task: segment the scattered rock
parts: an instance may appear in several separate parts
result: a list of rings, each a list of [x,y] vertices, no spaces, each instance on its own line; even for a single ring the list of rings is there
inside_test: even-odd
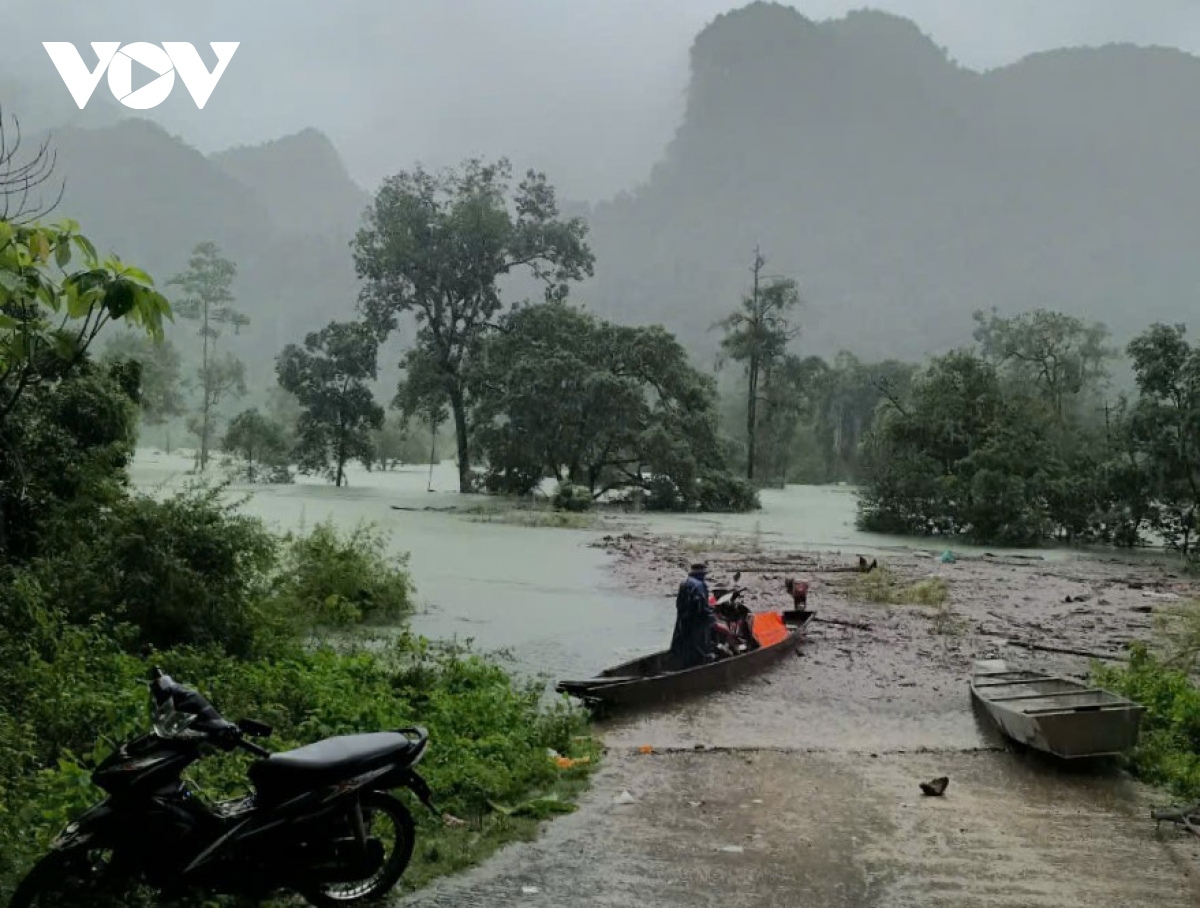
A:
[[[744,847],[737,845],[726,845],[720,847],[718,850],[722,852],[731,853],[744,853]]]
[[[616,796],[613,800],[614,805],[629,805],[637,803],[637,799],[626,790],[623,790],[620,795]]]
[[[534,886],[522,886],[521,890],[523,895],[535,895],[540,892],[539,888]]]
[[[947,788],[949,781],[948,777],[940,777],[928,782],[924,782],[920,783],[920,788],[923,794],[927,796],[942,796]]]

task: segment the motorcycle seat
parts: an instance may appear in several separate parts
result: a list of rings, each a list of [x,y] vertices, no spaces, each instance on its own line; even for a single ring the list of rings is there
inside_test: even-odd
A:
[[[392,732],[376,732],[330,738],[289,751],[279,752],[250,766],[249,776],[260,796],[271,797],[330,785],[390,763],[403,763],[406,758],[416,753],[421,744],[403,734]]]

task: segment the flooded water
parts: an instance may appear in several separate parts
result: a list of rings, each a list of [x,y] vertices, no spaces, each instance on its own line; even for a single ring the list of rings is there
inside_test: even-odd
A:
[[[867,554],[906,548],[894,538],[861,533],[855,527],[856,498],[853,488],[797,486],[762,493],[763,510],[746,515],[628,515],[594,530],[525,527],[474,520],[468,515],[422,510],[468,506],[488,499],[456,494],[456,466],[447,461],[430,472],[428,467],[408,467],[381,473],[350,466],[348,487],[339,489],[315,477],[302,477],[292,486],[231,486],[231,493],[247,497],[245,509],[281,531],[329,520],[348,530],[362,521],[374,522],[390,533],[395,550],[409,552],[421,609],[412,624],[417,632],[436,639],[472,639],[481,650],[506,650],[520,670],[557,677],[592,675],[598,669],[668,644],[674,617],[668,598],[675,581],[665,582],[662,596],[638,598],[623,590],[608,556],[587,544],[616,529],[711,539],[713,548],[734,537],[753,537],[768,547]],[[191,452],[163,453],[141,449],[130,471],[134,484],[145,491],[178,489],[190,482]]]

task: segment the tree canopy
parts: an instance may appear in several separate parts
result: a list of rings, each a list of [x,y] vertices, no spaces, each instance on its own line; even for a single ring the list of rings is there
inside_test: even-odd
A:
[[[340,487],[345,481],[345,465],[354,458],[369,466],[374,456],[373,433],[383,425],[384,411],[375,401],[367,382],[376,380],[378,341],[373,331],[365,324],[332,322],[320,331],[308,334],[302,346],[288,345],[279,355],[276,368],[280,386],[297,397],[302,410],[298,426],[297,458],[302,471],[324,473]]]
[[[469,375],[476,439],[489,464],[488,485],[497,490],[526,495],[548,476],[586,488],[595,498],[618,489],[637,489],[647,494],[647,506],[677,509],[743,510],[757,505],[753,491],[731,477],[718,429],[714,381],[691,367],[685,350],[669,332],[658,326],[637,328],[611,324],[562,301],[519,307],[501,319],[499,330],[484,343]]]
[[[467,370],[503,305],[498,279],[524,268],[545,284],[546,299],[564,299],[569,284],[592,274],[593,257],[586,241],[586,226],[581,218],[561,219],[555,193],[544,174],[531,171],[512,189],[512,166],[505,158],[491,164],[475,159],[458,168],[435,175],[420,168],[388,178],[378,192],[352,247],[358,276],[364,280],[360,303],[364,316],[381,337],[397,328],[399,315],[411,312],[417,323],[416,346],[406,361],[418,392],[410,395],[426,414],[445,400],[455,421],[461,492],[471,488],[471,458]]]

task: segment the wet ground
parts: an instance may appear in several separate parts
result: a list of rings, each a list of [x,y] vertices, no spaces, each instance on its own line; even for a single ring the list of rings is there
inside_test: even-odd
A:
[[[1121,658],[1130,640],[1148,637],[1155,615],[1194,591],[1184,580],[1148,560],[1128,563],[1058,551],[988,556],[982,550],[958,550],[954,565],[854,530],[851,489],[794,489],[764,494],[764,512],[734,517],[621,517],[604,520],[597,531],[526,529],[422,509],[464,505],[463,497],[428,491],[425,467],[385,474],[352,473],[348,490],[309,480],[294,486],[253,488],[246,508],[283,530],[329,518],[344,528],[372,519],[391,532],[396,549],[410,552],[423,608],[415,627],[428,635],[471,637],[486,649],[507,648],[520,670],[577,678],[668,643],[674,618],[673,593],[689,561],[707,557],[719,582],[741,569],[752,608],[780,608],[785,576],[806,577],[819,619],[801,653],[733,691],[600,724],[609,752],[578,812],[551,822],[538,842],[509,846],[480,867],[403,902],[416,906],[812,906],[816,908],[1171,908],[1200,905],[1200,841],[1168,827],[1156,833],[1148,808],[1166,801],[1130,781],[1110,764],[1065,767],[1014,751],[971,708],[966,679],[973,659],[1000,657],[1013,664],[1084,676],[1088,658],[1007,645],[1009,640]],[[949,586],[945,608],[882,607],[857,600],[848,572],[861,551],[909,583],[937,573]],[[138,485],[179,487],[188,461],[143,451],[132,473]],[[922,797],[917,783],[944,775],[951,779],[944,798]],[[451,489],[453,467],[435,469],[433,488]]]
[[[1048,774],[1004,753],[947,751],[927,754],[758,752],[649,754],[611,753],[579,812],[553,822],[538,842],[507,848],[482,867],[459,878],[444,881],[403,904],[418,906],[673,906],[869,908],[1194,908],[1200,895],[1188,865],[1196,868],[1195,845],[1158,842],[1137,789],[1120,778]],[[921,797],[916,782],[946,773],[952,781],[943,798]],[[612,803],[626,791],[636,800],[631,804]]]
[[[894,554],[882,560],[905,583],[936,573],[947,581],[950,594],[943,608],[886,607],[855,600],[853,558],[796,552],[706,551],[696,540],[619,536],[596,543],[618,559],[617,582],[646,595],[648,608],[672,612],[671,599],[658,595],[694,557],[708,558],[719,580],[740,568],[753,605],[777,606],[784,576],[803,576],[813,584],[810,602],[822,619],[798,656],[733,691],[606,721],[599,726],[610,751],[578,813],[554,822],[537,843],[510,846],[478,870],[440,884],[405,903],[415,906],[472,905],[814,906],[820,908],[1173,908],[1200,905],[1200,841],[1168,827],[1157,833],[1148,812],[1164,798],[1129,779],[1112,760],[1069,764],[1009,748],[987,719],[972,708],[966,682],[973,659],[1000,656],[1018,667],[1038,667],[1084,676],[1088,658],[1010,646],[1008,640],[1119,657],[1130,640],[1148,637],[1154,612],[1194,592],[1189,583],[1150,563],[976,556],[947,565],[927,556]],[[944,775],[951,780],[944,797],[924,797],[918,783]]]

